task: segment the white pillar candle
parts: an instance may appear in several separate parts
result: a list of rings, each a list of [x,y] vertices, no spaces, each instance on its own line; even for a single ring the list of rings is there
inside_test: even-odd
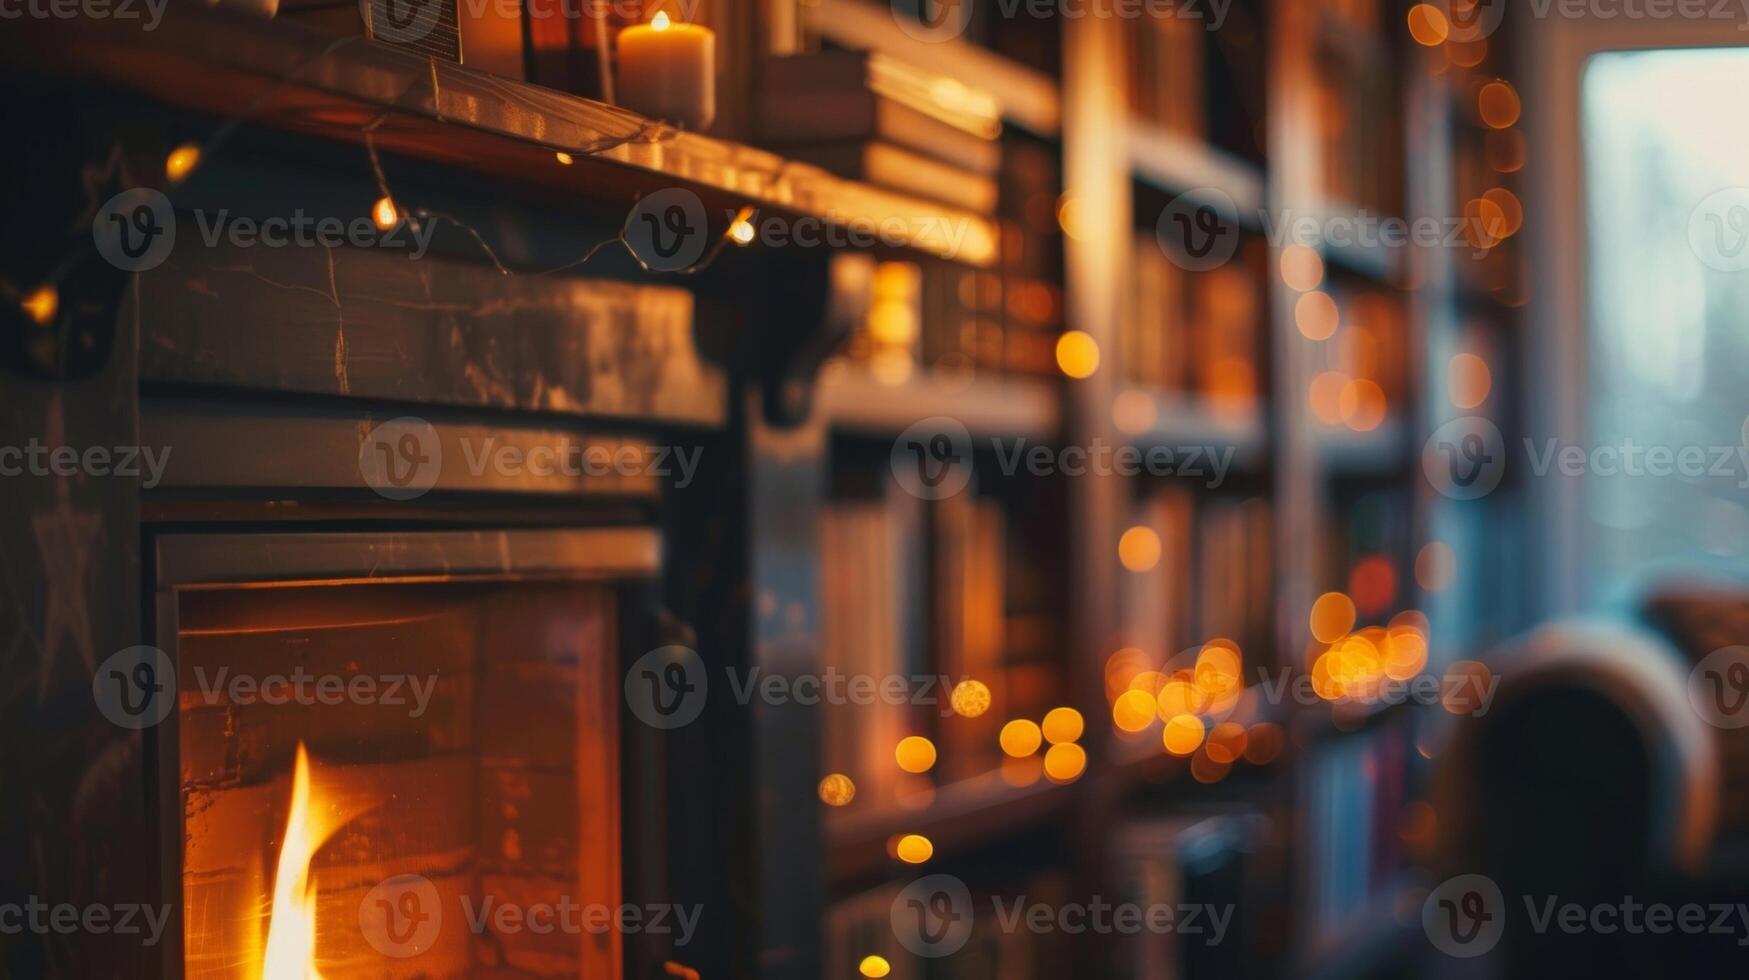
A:
[[[708,128],[715,115],[715,36],[713,31],[699,25],[672,23],[665,12],[658,12],[649,24],[628,27],[618,35],[616,96],[618,104],[654,118],[670,121],[694,131]]]

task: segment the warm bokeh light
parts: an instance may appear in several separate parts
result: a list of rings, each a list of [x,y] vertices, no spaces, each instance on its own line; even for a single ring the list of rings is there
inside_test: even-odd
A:
[[[1071,330],[1063,333],[1058,339],[1055,350],[1056,361],[1059,368],[1066,376],[1077,379],[1084,379],[1096,373],[1100,363],[1100,351],[1097,343],[1091,335],[1083,331]]]
[[[1324,264],[1321,256],[1316,249],[1306,245],[1295,243],[1282,250],[1280,261],[1280,270],[1283,281],[1288,287],[1301,292],[1306,292],[1316,289],[1324,278]]]
[[[1317,340],[1326,340],[1336,332],[1339,320],[1339,313],[1337,305],[1332,297],[1321,291],[1311,291],[1301,296],[1295,306],[1295,324],[1300,333],[1308,339]]]
[[[1326,425],[1338,425],[1342,422],[1341,405],[1342,392],[1351,379],[1347,375],[1338,371],[1324,371],[1313,377],[1309,387],[1309,406],[1314,418]]]
[[[1492,129],[1505,129],[1512,126],[1518,121],[1521,111],[1520,100],[1514,88],[1504,80],[1496,80],[1483,85],[1478,94],[1478,108],[1482,121]]]
[[[1169,678],[1163,672],[1147,669],[1137,673],[1130,681],[1129,688],[1148,692],[1152,696],[1157,695],[1167,682]]]
[[[1192,775],[1199,783],[1210,784],[1217,782],[1226,776],[1232,765],[1216,762],[1206,750],[1197,754],[1191,759],[1190,770]]]
[[[52,322],[58,313],[59,301],[58,289],[50,285],[42,285],[27,294],[20,300],[20,306],[31,321],[39,325],[46,325]]]
[[[1449,40],[1445,47],[1446,53],[1450,63],[1466,68],[1474,68],[1487,58],[1489,49],[1487,40],[1483,37],[1468,41]]]
[[[1523,221],[1523,208],[1521,202],[1517,196],[1505,188],[1495,187],[1483,193],[1482,199],[1491,204],[1499,211],[1501,224],[1497,231],[1500,238],[1511,237],[1521,229]]]
[[[1526,161],[1526,143],[1522,133],[1515,129],[1503,129],[1489,132],[1485,138],[1484,153],[1488,166],[1499,173],[1514,173],[1522,169]]]
[[[1407,681],[1419,675],[1426,666],[1428,653],[1427,641],[1424,635],[1410,628],[1398,626],[1387,630],[1383,653],[1384,658],[1383,669],[1385,676],[1397,681]]]
[[[1480,250],[1491,249],[1503,239],[1507,223],[1505,214],[1497,204],[1484,198],[1478,197],[1465,202],[1463,227],[1467,243]]]
[[[1057,210],[1058,225],[1069,238],[1077,240],[1087,240],[1092,234],[1087,204],[1080,199],[1065,193],[1059,200]]]
[[[1010,757],[1021,758],[1030,756],[1037,752],[1043,740],[1041,730],[1037,724],[1027,719],[1015,719],[1006,723],[1000,731],[998,740],[1003,752]]]
[[[555,153],[555,158],[558,163],[562,165],[569,166],[574,163],[574,159],[572,155],[563,151],[559,151]]]
[[[1456,566],[1455,554],[1449,545],[1439,541],[1430,541],[1421,548],[1417,554],[1415,565],[1415,574],[1418,585],[1426,592],[1439,592],[1448,587],[1455,576]]]
[[[1192,683],[1206,700],[1205,710],[1219,711],[1229,707],[1243,690],[1243,659],[1237,645],[1228,640],[1216,639],[1208,642],[1200,651],[1193,673]]]
[[[891,972],[891,965],[885,958],[877,955],[870,955],[863,958],[860,962],[858,968],[860,975],[871,980],[879,980],[888,976]]]
[[[1411,609],[1400,612],[1390,619],[1388,626],[1391,630],[1400,628],[1412,630],[1419,633],[1424,637],[1429,635],[1429,623],[1425,614],[1418,610]]]
[[[401,222],[401,216],[399,210],[391,198],[385,196],[378,199],[372,206],[371,215],[373,223],[378,230],[385,232],[392,230]]]
[[[1312,636],[1320,642],[1329,644],[1337,642],[1353,628],[1356,618],[1356,608],[1351,599],[1341,592],[1330,592],[1322,595],[1313,603],[1309,618],[1309,626]]]
[[[1165,750],[1174,756],[1188,756],[1202,744],[1205,732],[1203,722],[1193,714],[1178,714],[1167,720],[1162,733],[1162,740]]]
[[[1086,753],[1080,746],[1071,742],[1052,745],[1046,753],[1044,760],[1044,768],[1047,778],[1059,783],[1071,782],[1080,777],[1086,766]]]
[[[1180,715],[1194,715],[1203,711],[1209,700],[1205,692],[1191,680],[1173,679],[1164,684],[1155,699],[1157,715],[1164,721]]]
[[[166,159],[165,171],[167,181],[172,184],[178,183],[188,176],[199,164],[202,154],[198,143],[186,142],[173,149]]]
[[[1124,434],[1134,436],[1146,433],[1155,425],[1158,415],[1158,408],[1153,397],[1144,391],[1132,389],[1121,392],[1114,399],[1112,407],[1112,420],[1116,428]]]
[[[751,222],[744,218],[737,218],[731,224],[727,232],[730,239],[739,245],[746,245],[751,243],[755,236],[755,230]]]
[[[1147,691],[1129,690],[1120,694],[1113,704],[1112,713],[1114,725],[1122,731],[1133,733],[1146,729],[1156,719],[1156,700]]]
[[[895,750],[895,759],[902,770],[915,774],[927,772],[936,764],[937,752],[935,745],[927,738],[920,736],[909,736],[900,741]]]
[[[1279,725],[1271,722],[1261,722],[1251,726],[1247,731],[1247,741],[1244,757],[1248,763],[1259,766],[1268,765],[1278,756],[1285,740],[1283,731]]]
[[[1471,409],[1481,406],[1487,399],[1492,389],[1492,378],[1491,371],[1486,361],[1477,355],[1470,353],[1460,353],[1452,357],[1448,364],[1447,377],[1451,401],[1458,408]]]
[[[1071,707],[1059,707],[1051,710],[1044,716],[1041,728],[1044,739],[1054,745],[1074,742],[1080,738],[1084,730],[1084,721],[1082,715]]]
[[[1449,35],[1449,22],[1444,12],[1434,5],[1426,3],[1419,3],[1410,8],[1407,17],[1408,28],[1411,36],[1417,43],[1427,47],[1434,47],[1445,41]]]
[[[1388,405],[1385,393],[1379,385],[1370,379],[1360,378],[1346,382],[1339,396],[1339,410],[1342,421],[1356,432],[1372,431],[1382,424],[1388,413]]]
[[[836,807],[846,806],[854,799],[856,791],[854,781],[847,775],[840,773],[832,773],[823,778],[817,786],[819,798],[828,805]]]
[[[976,718],[986,713],[991,706],[992,696],[987,685],[974,679],[968,679],[957,684],[952,691],[950,697],[950,705],[957,715],[967,718]]]
[[[1383,555],[1369,555],[1356,562],[1350,571],[1348,593],[1352,598],[1359,615],[1370,616],[1383,612],[1394,603],[1397,591],[1396,571],[1391,561]]]
[[[1146,652],[1138,647],[1124,647],[1114,652],[1107,660],[1104,671],[1107,700],[1114,702],[1123,693],[1132,689],[1132,682],[1140,673],[1151,669],[1152,661]],[[1152,688],[1148,693],[1152,696]]]
[[[900,860],[909,864],[921,864],[929,860],[933,855],[933,844],[927,837],[916,834],[907,834],[900,837],[894,846],[894,854]]]
[[[1149,571],[1156,566],[1161,557],[1162,547],[1158,534],[1151,528],[1144,526],[1135,526],[1124,531],[1120,538],[1118,549],[1119,558],[1124,568],[1131,572],[1138,573]]]
[[[1208,733],[1205,750],[1211,760],[1224,765],[1230,765],[1243,757],[1248,743],[1248,736],[1245,727],[1235,722],[1223,722],[1214,726]]]

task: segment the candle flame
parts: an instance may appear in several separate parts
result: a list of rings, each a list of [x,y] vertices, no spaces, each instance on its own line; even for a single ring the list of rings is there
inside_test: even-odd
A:
[[[670,26],[670,19],[666,12],[662,11],[658,11],[654,16],[651,22],[651,29],[658,31],[662,31],[667,30]]]
[[[315,965],[316,923],[316,891],[309,877],[311,859],[333,830],[315,815],[311,804],[310,769],[307,750],[301,741],[297,748],[290,807],[275,874],[269,931],[260,980],[323,980]]]

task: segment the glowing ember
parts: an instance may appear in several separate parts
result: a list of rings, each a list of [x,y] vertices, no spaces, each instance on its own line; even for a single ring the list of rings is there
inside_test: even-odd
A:
[[[261,976],[263,980],[322,980],[315,966],[316,914],[316,892],[309,879],[310,863],[316,851],[334,830],[316,816],[311,805],[310,769],[306,747],[299,742],[293,777],[292,798],[274,880],[270,926]]]

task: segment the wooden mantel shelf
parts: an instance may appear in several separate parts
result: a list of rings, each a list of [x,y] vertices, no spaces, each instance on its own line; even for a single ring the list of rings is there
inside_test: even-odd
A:
[[[444,62],[428,60],[360,38],[343,40],[298,24],[266,21],[217,10],[170,9],[154,31],[142,32],[135,21],[30,19],[13,22],[0,37],[0,50],[11,68],[94,81],[141,93],[175,107],[227,118],[247,112],[251,123],[359,143],[366,123],[386,112],[373,137],[380,149],[603,200],[630,202],[642,194],[672,186],[688,186],[714,201],[753,204],[843,227],[852,221],[902,227],[901,244],[978,267],[993,264],[997,247],[993,223],[984,217],[846,179],[756,148],[667,128],[651,140],[643,117],[623,109]],[[557,162],[559,150],[575,157],[574,167]],[[620,143],[644,131],[644,139]]]

